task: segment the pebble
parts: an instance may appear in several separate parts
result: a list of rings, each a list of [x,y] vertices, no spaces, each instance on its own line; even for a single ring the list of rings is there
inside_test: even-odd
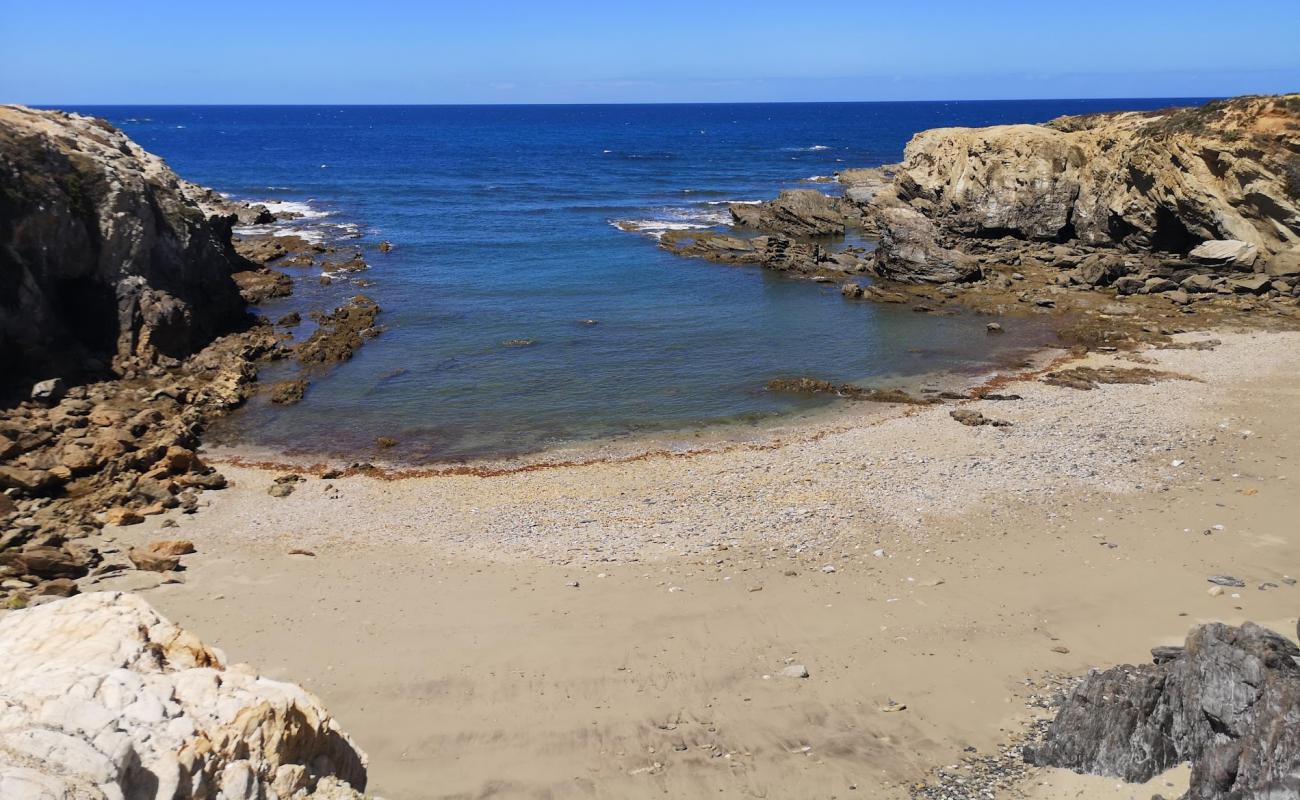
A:
[[[1246,584],[1244,581],[1229,575],[1212,575],[1207,580],[1211,583],[1221,586],[1239,588],[1244,588]]]
[[[829,564],[822,567],[821,570],[824,573],[829,574],[834,573],[837,571],[834,565]]]
[[[796,678],[808,678],[810,674],[806,666],[799,664],[792,664],[780,670],[783,677]]]

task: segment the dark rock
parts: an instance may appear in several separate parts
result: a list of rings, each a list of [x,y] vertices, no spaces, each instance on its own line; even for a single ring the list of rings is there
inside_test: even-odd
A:
[[[955,409],[950,412],[950,416],[955,420],[964,425],[974,427],[989,425],[996,427],[1010,427],[1012,423],[1002,420],[996,420],[987,417],[980,412],[969,409]]]
[[[1215,575],[1208,578],[1208,582],[1221,586],[1237,588],[1244,588],[1246,584],[1241,580],[1231,576],[1225,575]]]
[[[1052,385],[1084,390],[1090,390],[1101,384],[1151,384],[1159,380],[1175,377],[1171,374],[1143,368],[1103,367],[1074,367],[1049,373],[1042,379],[1044,383]]]
[[[296,349],[297,359],[304,364],[327,364],[349,360],[368,338],[378,334],[374,325],[381,308],[371,299],[363,295],[356,295],[345,305],[335,309],[332,313],[320,316],[318,329]]]
[[[1026,749],[1025,758],[1031,764],[1066,768],[1141,783],[1182,762],[1192,761],[1191,785],[1183,800],[1216,800],[1222,798],[1294,798],[1300,790],[1300,648],[1278,634],[1249,622],[1238,628],[1215,623],[1198,627],[1188,635],[1184,652],[1165,651],[1156,664],[1120,667],[1090,674],[1064,703],[1041,746]]]
[[[898,389],[878,389],[846,384],[837,385],[827,381],[809,378],[796,378],[792,379],[774,379],[765,386],[768,391],[808,394],[830,394],[848,399],[888,403],[919,405],[932,404],[934,400],[918,398]]]
[[[260,304],[270,299],[291,296],[293,289],[293,281],[288,274],[264,268],[262,269],[241,271],[232,274],[232,278],[237,285],[242,298],[249,304]]]
[[[0,304],[0,383],[56,373],[77,381],[104,375],[113,367],[124,368],[185,356],[245,322],[244,305],[230,276],[243,263],[230,247],[230,231],[235,217],[209,217],[199,207],[188,186],[160,161],[104,121],[77,115],[11,106],[0,108],[0,273],[21,302]]]
[[[279,382],[273,385],[270,390],[270,399],[272,403],[284,405],[300,402],[303,398],[308,385],[308,381],[299,379]]]

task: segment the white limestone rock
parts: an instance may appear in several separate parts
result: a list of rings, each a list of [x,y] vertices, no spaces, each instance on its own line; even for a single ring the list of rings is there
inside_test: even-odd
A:
[[[314,696],[295,685],[259,677],[249,667],[226,667],[223,654],[160,616],[141,597],[116,591],[81,595],[0,617],[0,796],[7,800],[129,800],[140,798],[199,800],[281,800],[314,797],[342,800],[359,797],[366,784],[366,759]]]

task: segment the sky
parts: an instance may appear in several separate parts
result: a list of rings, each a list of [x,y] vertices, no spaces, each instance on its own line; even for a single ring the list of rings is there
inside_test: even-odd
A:
[[[269,104],[540,103],[934,100],[1094,97],[1188,97],[1300,91],[1300,1],[1258,0],[1252,3],[1091,0],[1088,4],[994,0],[875,2],[868,0],[709,2],[475,1],[223,0],[220,4],[182,0],[0,0],[0,101],[39,105],[264,103]]]

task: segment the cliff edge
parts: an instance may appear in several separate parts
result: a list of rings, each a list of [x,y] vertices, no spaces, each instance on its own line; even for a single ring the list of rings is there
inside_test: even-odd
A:
[[[1059,118],[1045,125],[1009,125],[984,128],[943,128],[920,132],[907,144],[903,162],[893,170],[893,180],[863,204],[882,234],[875,270],[897,280],[941,282],[975,273],[960,252],[962,240],[1009,238],[1158,254],[1167,260],[1189,257],[1242,271],[1284,276],[1300,273],[1300,94],[1272,97],[1244,97],[1158,112],[1131,112]]]
[[[242,325],[246,307],[230,275],[249,266],[230,246],[234,215],[204,213],[192,185],[182,181],[160,160],[103,120],[61,112],[0,105],[0,372],[6,384],[57,377],[79,380],[118,374],[191,354],[217,337]]]

